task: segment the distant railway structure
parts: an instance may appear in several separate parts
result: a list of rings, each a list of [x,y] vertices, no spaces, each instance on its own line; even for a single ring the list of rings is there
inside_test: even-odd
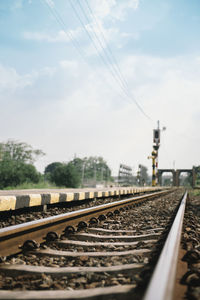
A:
[[[118,178],[118,183],[123,186],[127,185],[127,186],[131,184],[133,179],[132,168],[129,166],[122,164],[121,163],[119,167]]]
[[[175,186],[180,186],[180,175],[183,173],[187,173],[191,175],[192,177],[192,187],[196,186],[195,185],[196,177],[196,172],[194,168],[190,169],[158,169],[158,184],[161,185],[162,185],[162,175],[165,173],[171,173],[172,175],[172,185]]]

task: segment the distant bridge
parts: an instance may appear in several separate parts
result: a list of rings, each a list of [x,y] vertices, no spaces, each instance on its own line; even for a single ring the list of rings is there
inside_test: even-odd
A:
[[[158,182],[160,186],[162,183],[162,177],[163,173],[172,173],[173,182],[173,186],[180,186],[180,177],[181,173],[188,173],[192,175],[192,187],[194,187],[195,186],[196,174],[194,167],[193,169],[176,169],[178,170],[172,169],[158,169]]]

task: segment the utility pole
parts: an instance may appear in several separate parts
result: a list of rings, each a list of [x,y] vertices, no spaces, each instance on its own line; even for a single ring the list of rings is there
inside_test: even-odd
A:
[[[137,174],[137,182],[140,187],[141,184],[141,166],[139,163]]]
[[[84,175],[86,162],[83,162],[82,169],[82,174],[81,183],[83,189],[84,186]]]
[[[102,166],[101,171],[101,181],[103,184],[103,178],[104,168]]]
[[[156,186],[158,183],[158,150],[160,146],[160,125],[158,120],[157,125],[157,129],[154,129],[153,132],[153,150],[150,156],[147,158],[152,159],[152,186]]]
[[[96,180],[97,182],[97,174],[96,165],[96,161],[94,161],[94,178],[95,186],[96,188],[96,182],[97,184]]]

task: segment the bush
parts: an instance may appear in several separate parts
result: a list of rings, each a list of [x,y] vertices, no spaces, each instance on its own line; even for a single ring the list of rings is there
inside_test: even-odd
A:
[[[64,165],[60,162],[54,162],[46,166],[44,173],[45,177],[45,179],[51,182],[55,182],[54,181],[52,177],[52,175],[54,171],[58,166],[61,166]]]
[[[59,165],[52,171],[51,176],[51,180],[58,186],[63,186],[68,187],[75,188],[79,187],[80,183],[80,177],[74,166],[65,164],[60,164],[62,165]]]
[[[0,189],[11,186],[15,187],[26,182],[38,183],[41,177],[41,174],[37,172],[36,168],[32,165],[36,158],[44,154],[42,151],[37,149],[35,150],[29,145],[25,143],[9,140],[4,143],[0,143]]]
[[[9,186],[14,186],[14,187],[25,182],[29,182],[38,183],[40,179],[40,174],[39,174],[34,166],[30,164],[26,164],[22,162],[18,162],[13,160],[10,160],[6,161],[1,161],[0,164],[0,187],[1,189]]]

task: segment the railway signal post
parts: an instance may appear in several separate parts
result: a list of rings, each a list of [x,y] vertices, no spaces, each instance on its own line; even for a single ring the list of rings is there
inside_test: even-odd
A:
[[[156,186],[158,183],[158,178],[157,174],[158,166],[158,150],[160,146],[160,135],[159,120],[158,123],[157,129],[154,129],[153,132],[153,150],[151,154],[152,155],[147,158],[152,159],[152,186]]]

